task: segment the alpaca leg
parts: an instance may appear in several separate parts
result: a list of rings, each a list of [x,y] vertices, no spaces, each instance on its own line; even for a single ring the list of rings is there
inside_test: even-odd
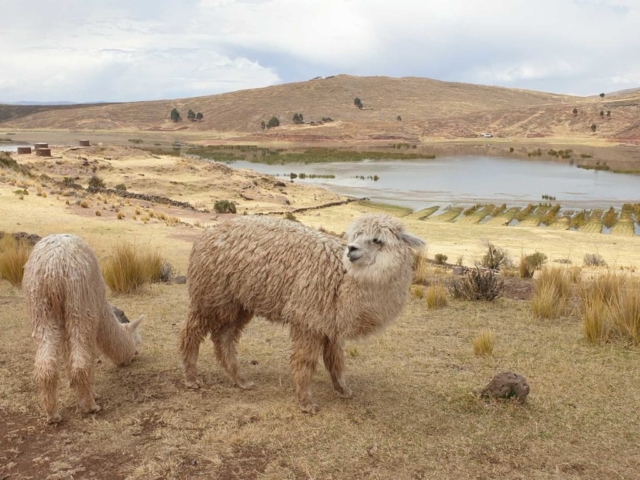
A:
[[[96,403],[93,395],[94,389],[93,383],[94,379],[95,353],[96,347],[95,343],[88,339],[85,342],[76,336],[71,338],[71,349],[69,353],[69,360],[70,382],[71,387],[75,389],[79,399],[81,407],[86,413],[96,413],[102,409]]]
[[[197,389],[203,384],[197,377],[196,368],[200,345],[204,339],[209,330],[208,324],[203,318],[190,309],[187,317],[183,323],[179,334],[180,342],[180,350],[183,362],[184,382],[187,387]]]
[[[324,364],[331,377],[334,389],[339,397],[346,398],[352,398],[353,394],[350,388],[348,387],[344,378],[344,364],[345,366],[343,345],[341,340],[332,340],[325,336],[323,347],[323,356]]]
[[[58,330],[52,329],[45,332],[37,332],[36,335],[37,346],[35,358],[35,376],[41,399],[47,418],[47,423],[57,423],[61,421],[61,417],[57,407],[57,385],[59,377],[59,358],[62,352],[63,338],[62,334]]]
[[[316,368],[319,355],[323,345],[323,338],[307,331],[292,327],[291,332],[291,336],[293,344],[293,351],[290,362],[291,366],[292,377],[296,387],[296,392],[299,406],[303,412],[314,414],[320,409],[317,405],[313,403],[310,390],[310,383]]]
[[[254,383],[247,380],[240,374],[236,351],[236,345],[240,338],[242,330],[251,319],[253,315],[252,313],[243,309],[238,309],[234,318],[220,326],[212,332],[211,337],[214,344],[216,356],[221,365],[239,388],[244,389],[251,389],[255,387]]]

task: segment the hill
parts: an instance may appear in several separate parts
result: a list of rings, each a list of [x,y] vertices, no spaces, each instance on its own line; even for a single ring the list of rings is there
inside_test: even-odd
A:
[[[617,110],[602,125],[597,134],[609,137],[640,135],[635,119],[639,117],[640,91],[629,91],[614,98],[580,97],[418,78],[360,77],[339,75],[306,81],[216,95],[183,99],[113,104],[58,106],[0,106],[0,126],[7,128],[104,130],[195,131],[237,132],[245,135],[261,133],[260,123],[276,115],[283,126],[266,133],[271,137],[288,139],[354,137],[374,138],[378,135],[418,138],[425,136],[450,138],[473,137],[484,131],[491,131],[494,135],[515,137],[591,135],[591,125],[600,121],[600,109]],[[188,109],[204,114],[203,122],[191,122],[186,119]],[[184,120],[178,123],[170,122],[169,113],[175,106]],[[301,113],[307,125],[292,125],[293,113]],[[308,124],[313,120],[316,124],[327,117],[335,122],[322,125],[322,130]],[[357,96],[365,106],[360,110],[353,104]],[[571,114],[574,107],[579,107],[580,115]]]

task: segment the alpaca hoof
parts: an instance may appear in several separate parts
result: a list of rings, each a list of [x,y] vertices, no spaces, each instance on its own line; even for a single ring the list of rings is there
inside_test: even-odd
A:
[[[242,380],[244,381],[237,381],[236,383],[239,388],[245,390],[253,390],[257,388],[255,383],[254,382],[246,381]]]
[[[313,415],[317,414],[320,409],[318,405],[312,403],[309,403],[305,404],[299,404],[299,406],[302,412],[307,413]]]
[[[63,420],[62,419],[61,415],[57,412],[52,415],[47,416],[47,423],[50,424],[56,424],[61,422]]]
[[[197,379],[193,379],[195,380],[185,380],[184,383],[187,388],[194,389],[198,389],[203,385],[201,380]]]
[[[350,388],[346,387],[345,388],[338,390],[336,390],[336,394],[339,398],[348,399],[352,399],[354,395],[352,390]]]

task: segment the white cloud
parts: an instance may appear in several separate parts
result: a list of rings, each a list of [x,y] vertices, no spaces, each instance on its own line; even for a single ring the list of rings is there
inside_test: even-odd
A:
[[[0,54],[3,69],[0,78],[0,100],[135,100],[202,95],[338,73],[399,76],[418,75],[443,79],[585,94],[638,85],[640,74],[640,34],[640,1],[631,0],[432,0],[428,2],[411,0],[147,0],[57,1],[36,0],[3,6],[3,27],[0,31]]]

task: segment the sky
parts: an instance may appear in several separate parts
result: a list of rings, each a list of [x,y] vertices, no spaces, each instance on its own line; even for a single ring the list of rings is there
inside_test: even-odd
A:
[[[418,76],[444,80],[529,89],[557,93],[588,95],[640,87],[640,0],[199,0],[0,0],[0,102],[37,101],[135,101],[192,97],[305,80],[342,73],[365,76]]]

